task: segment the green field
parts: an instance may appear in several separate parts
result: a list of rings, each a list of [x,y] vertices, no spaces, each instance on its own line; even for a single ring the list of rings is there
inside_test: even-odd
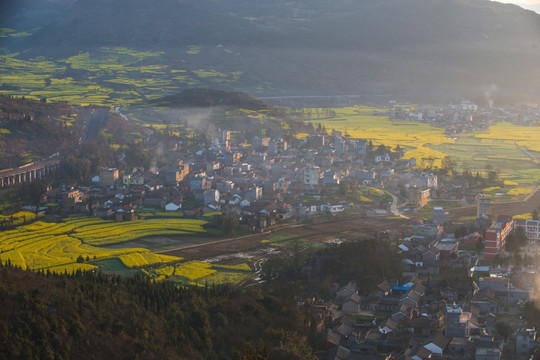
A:
[[[390,121],[389,116],[374,116],[374,111],[381,110],[364,106],[354,106],[356,107],[332,108],[336,116],[328,119],[316,119],[307,121],[316,125],[320,123],[329,131],[333,129],[341,131],[352,138],[369,139],[373,141],[374,145],[383,144],[386,146],[394,147],[398,145],[407,150],[405,158],[415,157],[422,167],[422,159],[429,158],[435,158],[433,166],[439,166],[441,161],[445,155],[443,152],[436,150],[436,146],[446,143],[452,143],[455,141],[445,136],[443,129],[419,122],[401,121]]]
[[[540,179],[540,168],[539,163],[540,155],[538,142],[533,140],[535,136],[540,136],[540,128],[518,126],[506,123],[493,125],[488,132],[480,132],[459,136],[455,143],[445,143],[433,147],[448,155],[457,162],[460,167],[482,172],[488,165],[497,170],[503,179],[517,183],[533,183]],[[528,154],[521,150],[526,149]]]
[[[212,68],[184,69],[174,65],[165,65],[164,52],[137,51],[121,47],[103,47],[92,52],[87,52],[59,60],[52,60],[41,57],[25,59],[17,53],[0,55],[0,94],[22,96],[33,99],[46,98],[51,101],[64,101],[75,104],[85,105],[85,104],[128,107],[133,104],[140,104],[148,100],[166,95],[188,87],[197,87],[238,83],[242,80],[243,72],[221,73]],[[185,56],[204,56],[205,47],[201,46],[190,46]],[[182,59],[178,58],[178,64],[183,64]]]
[[[540,127],[527,127],[504,123],[495,124],[486,132],[478,132],[462,135],[458,135],[456,139],[447,137],[444,133],[444,129],[436,127],[423,123],[411,121],[391,121],[388,116],[376,116],[372,114],[379,109],[362,106],[355,107],[333,108],[335,112],[334,118],[306,120],[316,125],[321,124],[329,131],[333,129],[341,131],[352,138],[371,139],[375,145],[382,144],[392,147],[399,145],[406,150],[405,158],[416,158],[419,167],[424,167],[428,165],[425,159],[434,158],[432,166],[436,168],[440,167],[441,161],[445,156],[450,156],[457,164],[460,169],[466,168],[483,173],[488,165],[499,172],[499,176],[505,180],[521,184],[529,184],[536,183],[540,178],[540,146],[537,140],[540,136]],[[316,113],[318,109],[311,109],[311,114]]]

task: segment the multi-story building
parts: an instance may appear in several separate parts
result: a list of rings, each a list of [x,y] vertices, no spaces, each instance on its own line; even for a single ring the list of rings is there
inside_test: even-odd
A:
[[[309,165],[304,170],[304,184],[308,185],[317,186],[319,185],[319,183],[321,176],[321,172],[319,166]]]
[[[443,208],[441,207],[433,207],[432,216],[432,223],[435,225],[443,225],[447,222],[448,222],[449,217],[449,213],[447,212],[443,212]]]
[[[100,178],[100,184],[104,186],[112,186],[119,177],[119,172],[117,168],[101,168],[99,176]]]
[[[280,139],[271,140],[268,145],[268,149],[270,153],[270,154],[275,155],[288,149],[288,144],[286,143],[288,142],[283,139],[279,138]]]
[[[496,255],[504,253],[506,239],[514,229],[514,222],[512,217],[506,216],[499,216],[496,223],[486,230],[484,238],[485,240],[485,244],[484,255],[486,259],[493,259]]]
[[[540,240],[540,221],[538,220],[516,220],[515,223],[515,227],[523,227],[526,235],[529,240],[534,241]]]
[[[335,150],[337,154],[341,154],[345,153],[348,149],[348,145],[345,139],[344,139],[340,137],[336,137],[335,140],[334,147],[335,145]]]
[[[528,354],[532,350],[534,350],[538,346],[538,342],[536,342],[536,331],[534,328],[530,329],[521,328],[516,331],[516,346],[515,350],[516,354]]]
[[[423,189],[416,187],[412,187],[410,188],[409,189],[409,201],[412,205],[420,208],[424,206],[428,203],[430,196],[430,189],[421,190]]]
[[[452,304],[446,305],[445,330],[444,335],[449,338],[456,337],[460,337],[462,338],[468,336],[468,330],[470,319],[470,313],[464,313],[460,305]]]
[[[491,197],[487,195],[483,194],[478,194],[476,198],[477,208],[477,218],[485,217],[490,218],[492,217],[492,206]]]

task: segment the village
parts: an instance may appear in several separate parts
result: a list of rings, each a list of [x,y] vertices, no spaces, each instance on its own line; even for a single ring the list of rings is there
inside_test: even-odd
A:
[[[350,139],[334,129],[331,134],[310,135],[292,144],[282,138],[259,136],[249,139],[233,139],[231,131],[219,129],[214,142],[203,144],[194,152],[182,152],[182,143],[171,146],[168,155],[176,158],[174,166],[151,170],[139,167],[125,173],[116,168],[104,168],[86,185],[68,184],[48,189],[41,197],[41,210],[64,216],[92,215],[121,222],[144,218],[146,214],[192,218],[216,215],[232,216],[238,231],[264,233],[277,224],[301,224],[323,215],[384,218],[392,216],[409,219],[408,236],[391,239],[401,256],[403,275],[402,279],[386,279],[373,289],[358,288],[354,281],[347,284],[335,284],[334,297],[329,299],[303,299],[297,302],[299,307],[310,305],[318,315],[317,330],[321,333],[318,348],[324,359],[425,359],[434,358],[487,360],[507,358],[526,359],[538,346],[535,329],[528,329],[522,316],[525,304],[535,299],[536,269],[533,259],[536,255],[535,241],[540,238],[540,223],[536,220],[519,220],[493,211],[491,197],[471,190],[467,181],[445,181],[435,169],[416,170],[416,158],[403,159],[404,149],[373,145],[369,139]],[[455,202],[456,206],[474,205],[476,209],[476,220],[460,225],[450,221],[449,214],[443,207],[433,205],[429,216],[417,216],[417,212],[436,199]],[[527,235],[527,245],[518,249],[525,261],[504,261],[506,239],[519,227]],[[470,131],[470,112],[477,110],[474,104],[463,104],[454,121],[462,125],[447,127],[448,136],[461,131]],[[390,117],[410,116],[398,109]],[[416,115],[415,121],[427,120]]]

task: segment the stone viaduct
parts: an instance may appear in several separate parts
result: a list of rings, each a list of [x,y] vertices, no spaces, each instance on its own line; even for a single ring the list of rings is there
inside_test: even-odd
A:
[[[37,162],[33,162],[16,168],[0,170],[0,188],[25,182],[30,182],[37,179],[40,179],[58,169],[60,162],[60,158],[58,154],[55,154],[48,158],[48,159]]]

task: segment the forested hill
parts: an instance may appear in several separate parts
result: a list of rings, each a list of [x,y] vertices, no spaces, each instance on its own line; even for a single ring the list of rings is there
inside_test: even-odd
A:
[[[153,283],[140,277],[130,278],[110,277],[100,274],[86,273],[69,276],[37,274],[2,265],[0,269],[0,359],[235,359],[239,359],[251,348],[274,359],[316,359],[307,341],[304,315],[296,309],[292,301],[285,303],[277,298],[255,289],[210,288],[178,288],[170,282]]]
[[[32,35],[0,38],[2,46],[25,57],[65,58],[104,47],[126,47],[138,50],[158,51],[163,54],[161,62],[186,72],[213,69],[222,74],[241,74],[241,80],[225,86],[250,93],[279,94],[422,94],[427,96],[457,94],[464,96],[490,92],[526,97],[540,94],[540,37],[540,15],[515,6],[484,0],[334,0],[279,0],[270,2],[266,0],[157,0],[150,3],[144,0],[59,0],[55,1],[25,0],[10,3],[2,16],[3,25]],[[31,10],[34,2],[40,8],[49,8],[47,20]],[[37,30],[35,23],[44,25]]]

